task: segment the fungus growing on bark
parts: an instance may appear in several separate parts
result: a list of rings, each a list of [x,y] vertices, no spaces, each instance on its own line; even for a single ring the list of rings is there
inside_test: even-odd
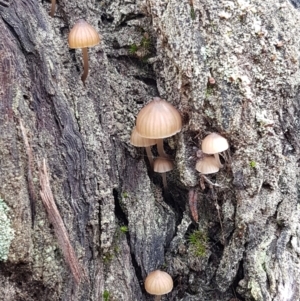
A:
[[[167,294],[168,293],[172,291],[173,287],[173,281],[171,276],[167,273],[163,271],[157,270],[155,270],[148,275],[145,280],[145,289],[149,294],[154,295],[155,295],[155,301],[159,301],[161,299],[161,295]]]
[[[55,12],[55,10],[56,0],[52,0],[51,3],[51,7],[50,16],[53,17]]]
[[[139,135],[136,129],[136,127],[134,127],[131,134],[130,143],[135,146],[138,147],[145,147],[149,162],[150,162],[151,167],[153,167],[153,160],[150,146],[157,144],[155,139],[150,139],[142,137]]]
[[[216,82],[214,78],[213,77],[209,77],[208,80],[209,84],[214,85]]]
[[[163,139],[174,135],[180,131],[182,126],[182,122],[181,117],[177,109],[172,105],[166,101],[159,98],[160,97],[156,97],[151,101],[143,108],[142,108],[137,117],[136,124],[136,129],[139,135],[146,138],[152,139],[156,139],[157,143],[157,149],[160,156],[165,157],[169,157],[165,153],[163,147]]]
[[[215,157],[211,156],[205,156],[202,160],[198,160],[196,164],[196,170],[203,174],[210,174],[215,173],[219,171],[219,165],[218,161],[216,161]]]
[[[154,166],[153,168],[155,172],[160,173],[161,173],[164,189],[167,189],[166,172],[168,172],[174,169],[174,165],[172,161],[171,160],[164,157],[159,157],[154,160]]]
[[[88,74],[89,65],[88,60],[88,52],[87,47],[92,47],[100,43],[100,37],[96,30],[84,20],[79,20],[74,26],[71,30],[69,34],[69,47],[77,49],[80,48],[82,49],[84,66],[84,73],[83,73],[81,78],[84,84]]]
[[[216,133],[211,133],[203,139],[202,144],[202,149],[203,153],[208,154],[213,154],[220,167],[224,166],[220,163],[219,154],[220,153],[228,149],[229,146],[227,140],[223,137],[220,135]]]

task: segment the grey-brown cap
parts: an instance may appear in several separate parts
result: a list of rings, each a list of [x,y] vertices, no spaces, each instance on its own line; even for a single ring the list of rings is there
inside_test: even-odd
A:
[[[159,157],[154,160],[154,164],[153,168],[155,172],[160,173],[164,173],[170,171],[174,169],[174,166],[173,161],[163,157]]]
[[[156,270],[148,274],[145,280],[145,289],[149,294],[156,295],[161,295],[169,293],[173,288],[173,281],[171,276],[167,273],[163,271],[157,270]]]
[[[74,25],[69,34],[69,38],[68,39],[70,48],[82,48],[91,47],[97,45],[100,41],[100,37],[98,33],[95,29],[94,27],[93,27],[84,20],[81,19]]]
[[[205,156],[202,160],[198,160],[196,164],[196,170],[203,174],[208,174],[215,173],[219,171],[219,165],[214,156]]]
[[[141,137],[138,133],[136,129],[136,127],[134,127],[132,131],[131,137],[130,139],[130,143],[135,146],[138,147],[144,147],[151,146],[156,144],[156,140],[154,139],[150,139],[143,137]]]
[[[156,97],[151,101],[138,113],[136,123],[136,129],[140,136],[153,139],[161,139],[172,136],[179,132],[182,127],[182,123],[181,116],[176,108],[165,100]]]
[[[227,140],[223,137],[220,135],[216,133],[211,133],[203,139],[201,147],[202,151],[207,154],[214,154],[222,152],[228,149],[229,146]]]

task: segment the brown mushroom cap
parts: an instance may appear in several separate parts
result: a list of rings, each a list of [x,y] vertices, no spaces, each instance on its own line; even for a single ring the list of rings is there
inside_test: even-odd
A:
[[[214,154],[222,152],[228,149],[229,146],[227,140],[223,137],[220,135],[216,133],[211,133],[203,139],[202,144],[202,151],[207,154]]]
[[[177,109],[172,105],[166,101],[156,97],[151,101],[139,112],[137,116],[136,125],[136,129],[140,136],[152,139],[161,139],[172,136],[181,131],[182,123],[181,117]]]
[[[174,166],[173,161],[170,160],[166,158],[162,157],[159,157],[154,160],[154,164],[153,168],[155,172],[160,173],[164,173],[170,171],[174,169]]]
[[[171,276],[167,273],[163,271],[157,270],[152,272],[147,276],[147,277],[145,281],[145,289],[149,294],[156,295],[161,295],[169,293],[173,288],[173,281]]]
[[[151,146],[156,144],[156,140],[154,139],[150,139],[142,137],[139,135],[136,129],[136,127],[134,127],[132,131],[132,132],[131,136],[130,141],[131,144],[137,147],[144,147]]]
[[[196,170],[203,174],[208,174],[215,173],[219,171],[219,165],[214,156],[207,156],[202,159],[203,160],[198,160],[196,164]]]
[[[89,24],[85,21],[81,19],[74,26],[71,30],[69,34],[69,47],[72,48],[82,48],[91,47],[97,45],[100,41],[100,37],[97,31]]]

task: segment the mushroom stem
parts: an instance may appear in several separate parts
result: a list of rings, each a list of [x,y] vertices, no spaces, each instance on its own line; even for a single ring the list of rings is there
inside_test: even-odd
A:
[[[220,168],[224,167],[223,166],[220,161],[219,154],[217,153],[215,154],[214,155],[214,156]]]
[[[157,139],[157,150],[160,157],[169,158],[170,158],[165,152],[163,146],[163,139]]]
[[[55,10],[56,0],[52,0],[51,3],[52,1],[51,7],[50,16],[53,17],[55,13]]]
[[[154,301],[160,301],[161,299],[161,295],[156,295]]]
[[[147,155],[151,168],[153,168],[153,160],[152,155],[151,148],[152,147],[149,146],[145,147],[145,148]]]
[[[88,52],[87,48],[82,48],[83,58],[84,67],[84,71],[82,75],[81,80],[82,80],[84,84],[86,79],[87,78],[89,66],[88,59]]]
[[[229,164],[233,163],[232,162],[231,159],[230,150],[228,150],[230,149],[226,150],[224,154],[226,155],[226,159]]]
[[[168,187],[166,177],[166,173],[164,172],[165,173],[161,173],[163,185],[163,186],[166,191]]]
[[[227,188],[225,187],[224,187],[216,183],[211,182],[207,177],[202,174],[201,176],[201,180],[202,179],[206,181],[209,185],[222,188]],[[200,179],[200,184],[201,182],[201,181]]]

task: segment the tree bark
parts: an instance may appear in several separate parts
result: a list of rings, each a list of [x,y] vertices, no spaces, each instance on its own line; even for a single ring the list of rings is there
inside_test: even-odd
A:
[[[156,269],[166,270],[174,279],[174,289],[161,300],[205,300],[294,301],[300,299],[300,230],[299,226],[300,82],[299,60],[300,50],[300,14],[297,1],[264,1],[166,0],[57,1],[54,19],[49,16],[51,2],[28,0],[9,1],[0,0],[0,296],[0,300],[11,301],[27,300],[77,301],[155,300],[144,291],[143,282],[148,273]],[[164,194],[160,175],[153,175],[143,151],[130,145],[130,136],[138,111],[152,98],[158,96],[167,100],[180,110],[183,120],[183,130],[165,142],[166,152],[175,159],[176,169],[168,176],[168,193]],[[203,138],[211,132],[217,132],[229,140],[230,158],[218,173],[207,177],[210,182],[199,185],[200,176],[195,169],[197,151]],[[39,170],[44,158],[47,165],[52,193],[81,269],[81,283],[77,284],[60,244],[61,239],[42,202]],[[101,44],[89,49],[89,74],[84,85],[80,78],[83,70],[81,51],[68,49],[68,32],[78,19],[84,19],[96,28],[102,36]],[[20,126],[20,120],[25,130],[25,139]]]

